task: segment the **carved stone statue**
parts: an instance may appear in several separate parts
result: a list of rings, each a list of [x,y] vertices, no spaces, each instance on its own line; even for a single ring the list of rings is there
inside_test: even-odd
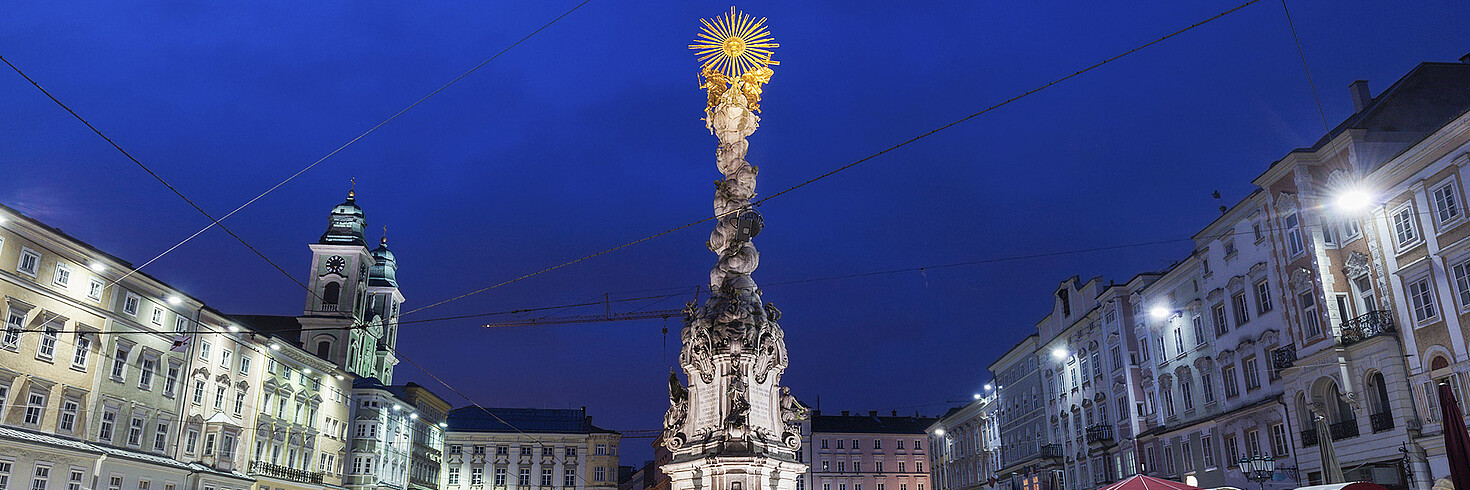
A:
[[[682,444],[684,436],[681,430],[687,418],[689,406],[689,392],[679,380],[675,372],[670,370],[669,389],[670,406],[666,414],[664,424],[664,443],[671,448],[676,448]]]
[[[781,387],[780,392],[780,416],[783,429],[782,439],[784,444],[793,449],[800,448],[801,422],[809,417],[810,412],[808,408],[799,403],[791,393],[788,387]]]

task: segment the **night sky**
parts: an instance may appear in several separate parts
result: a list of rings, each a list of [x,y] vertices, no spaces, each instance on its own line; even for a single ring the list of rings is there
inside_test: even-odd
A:
[[[765,204],[758,281],[781,310],[791,362],[784,380],[800,398],[823,409],[936,414],[982,387],[989,363],[1035,328],[1058,281],[1074,275],[1119,280],[1163,268],[1192,249],[1188,242],[784,286],[777,282],[1189,237],[1252,189],[1249,182],[1271,162],[1320,138],[1323,124],[1279,1],[1269,0]],[[302,281],[330,208],[343,200],[354,176],[373,244],[386,224],[408,311],[710,215],[716,141],[700,122],[704,101],[690,44],[701,19],[725,12],[726,2],[593,2],[225,222]],[[140,7],[131,2],[12,2],[0,17],[0,52],[210,212],[222,215],[572,7],[576,2],[170,2]],[[761,168],[759,191],[768,195],[1237,5],[1237,1],[1149,2],[744,2],[739,8],[770,19],[781,63],[764,95],[761,130],[751,137],[750,161]],[[666,376],[678,352],[678,321],[652,321],[483,329],[481,322],[504,317],[404,324],[399,348],[483,406],[587,407],[599,427],[657,429],[667,403]],[[209,222],[9,69],[0,75],[0,201],[138,265]],[[1470,6],[1455,0],[1391,2],[1297,1],[1289,5],[1328,120],[1334,125],[1352,112],[1347,84],[1367,78],[1375,95],[1420,61],[1453,61],[1470,50]],[[404,321],[693,290],[713,264],[705,224],[409,316]],[[224,233],[214,229],[145,270],[226,313],[299,315],[307,293]],[[405,362],[395,381],[419,381],[458,407],[468,402]],[[692,297],[615,303],[617,311],[676,309]],[[649,439],[625,440],[624,464],[650,458]],[[550,312],[565,315],[600,313],[596,307]]]

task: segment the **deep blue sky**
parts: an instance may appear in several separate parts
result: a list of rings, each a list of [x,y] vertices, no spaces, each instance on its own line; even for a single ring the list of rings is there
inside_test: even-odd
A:
[[[1292,148],[1309,145],[1324,131],[1280,4],[1267,1],[767,204],[759,283],[1187,237],[1250,190],[1249,180]],[[375,240],[387,224],[408,310],[706,216],[711,210],[714,141],[700,121],[703,101],[689,44],[701,18],[720,14],[728,3],[596,1],[226,222],[299,278],[331,206],[341,201],[353,176]],[[242,5],[173,1],[143,7],[130,3],[16,3],[0,17],[0,52],[210,211],[221,215],[576,4],[572,2],[246,2]],[[766,92],[762,128],[751,138],[750,160],[761,168],[760,191],[771,193],[1226,9],[1238,1],[1148,2],[742,2],[741,9],[769,18],[782,62]],[[781,306],[791,361],[784,383],[824,410],[893,410],[934,414],[980,388],[988,363],[1028,333],[1047,310],[1055,283],[1074,274],[1119,279],[1161,268],[1191,248],[1179,243],[999,264],[768,288],[765,298]],[[656,428],[666,405],[665,375],[678,350],[677,322],[664,348],[659,321],[486,330],[474,320],[404,325],[399,348],[483,405],[589,408],[599,426],[622,429]],[[207,221],[16,75],[0,71],[0,200],[137,264],[201,228]],[[1470,49],[1470,7],[1460,2],[1297,2],[1292,11],[1329,120],[1335,124],[1351,112],[1347,83],[1368,78],[1375,94],[1422,60],[1453,61]],[[633,296],[627,291],[701,284],[715,257],[702,247],[709,227],[701,226],[421,313],[404,320]],[[306,293],[222,232],[212,231],[150,267],[147,271],[227,312],[298,315]],[[417,380],[459,406],[468,403],[405,363],[398,381]],[[649,457],[648,439],[626,442],[625,464]],[[674,298],[647,308],[678,308],[685,299]]]

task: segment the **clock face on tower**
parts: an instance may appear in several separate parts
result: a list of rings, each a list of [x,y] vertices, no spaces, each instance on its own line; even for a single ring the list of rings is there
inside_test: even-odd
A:
[[[325,264],[328,272],[340,274],[345,266],[345,259],[340,256],[333,256],[328,258]]]

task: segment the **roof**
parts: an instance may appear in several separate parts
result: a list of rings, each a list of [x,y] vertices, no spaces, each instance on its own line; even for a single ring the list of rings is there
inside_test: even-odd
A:
[[[852,415],[848,416],[836,415],[812,415],[811,427],[812,433],[863,433],[886,434],[927,434],[927,428],[937,422],[939,418],[906,416],[896,416]]]
[[[449,411],[447,418],[448,432],[497,432],[530,433],[585,434],[592,433],[617,433],[591,425],[591,416],[586,416],[585,409],[562,409],[466,407]]]
[[[301,346],[301,332],[303,327],[298,317],[273,315],[253,315],[227,314],[226,316],[257,332],[275,336],[296,346]]]
[[[1364,109],[1349,117],[1315,143],[1309,150],[1315,150],[1324,146],[1339,134],[1349,129],[1366,129],[1395,132],[1415,132],[1428,133],[1444,125],[1470,108],[1470,63],[1440,62],[1425,62],[1420,64],[1371,101]]]

